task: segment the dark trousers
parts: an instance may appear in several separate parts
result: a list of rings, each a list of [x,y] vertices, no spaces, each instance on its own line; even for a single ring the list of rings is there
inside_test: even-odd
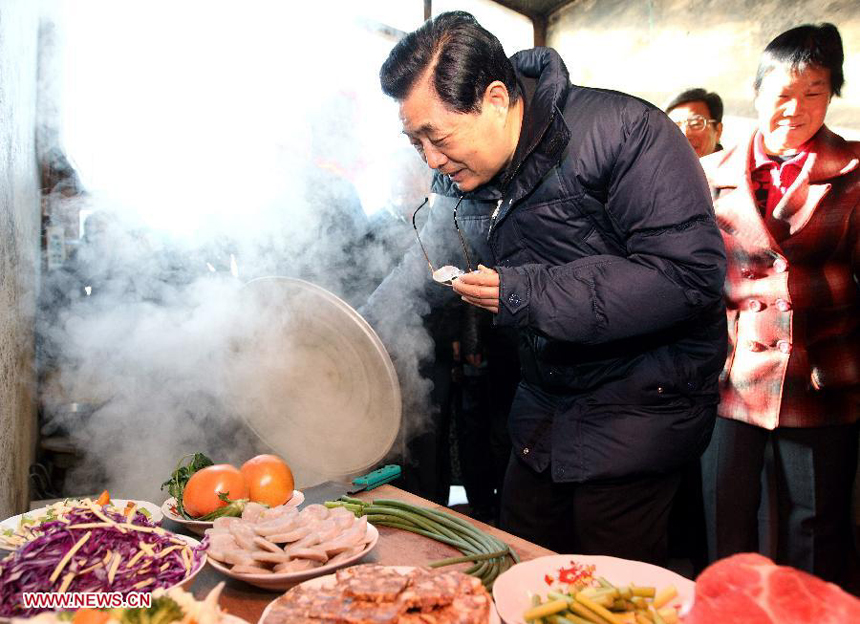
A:
[[[441,353],[432,364],[422,367],[422,376],[432,378],[433,386],[430,396],[430,413],[421,415],[426,421],[420,423],[420,433],[406,432],[409,437],[406,447],[405,457],[399,460],[403,467],[402,487],[408,491],[443,505],[448,505],[451,481],[450,431],[451,409],[451,372],[453,363],[450,354]],[[408,414],[403,418],[409,418]]]
[[[702,458],[703,485],[709,557],[712,561],[739,552],[759,552],[759,509],[762,499],[762,476],[767,446],[772,445],[775,477],[776,517],[769,518],[768,529],[776,533],[776,562],[804,570],[832,582],[843,583],[847,565],[855,556],[851,520],[851,499],[858,452],[858,425],[806,428],[778,428],[772,431],[730,419],[718,418],[710,444]]]
[[[507,429],[507,418],[519,380],[519,365],[517,359],[489,358],[486,365],[481,368],[464,365],[461,400],[457,414],[458,445],[463,480],[472,514],[482,520],[498,521],[499,498],[511,449],[511,444]]]
[[[680,473],[589,483],[553,483],[549,470],[539,473],[532,470],[512,454],[508,465],[502,496],[501,528],[559,553],[607,555],[665,565],[668,559],[667,525],[671,505],[680,481]]]

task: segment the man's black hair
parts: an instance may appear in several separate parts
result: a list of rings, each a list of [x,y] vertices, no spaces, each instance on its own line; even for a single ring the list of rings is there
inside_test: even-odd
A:
[[[718,123],[722,122],[723,112],[723,103],[721,98],[716,92],[709,92],[703,88],[692,88],[684,91],[672,99],[665,107],[665,112],[668,113],[679,106],[693,102],[701,101],[706,105],[710,113],[710,118],[714,120]]]
[[[784,32],[771,41],[762,53],[754,83],[755,92],[758,93],[763,80],[777,65],[786,64],[795,72],[801,72],[811,65],[830,70],[831,95],[839,96],[844,82],[843,66],[844,56],[842,40],[837,27],[829,23],[822,23],[817,25],[807,24],[799,26]]]
[[[383,93],[397,100],[405,99],[415,84],[428,68],[432,71],[432,83],[441,100],[450,110],[461,113],[479,112],[485,91],[493,81],[501,81],[507,88],[511,101],[515,102],[519,98],[515,72],[498,39],[480,25],[471,14],[461,11],[441,13],[407,35],[395,45],[379,72]]]

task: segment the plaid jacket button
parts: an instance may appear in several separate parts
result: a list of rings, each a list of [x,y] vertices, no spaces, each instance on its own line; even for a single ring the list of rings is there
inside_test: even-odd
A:
[[[755,340],[748,340],[746,343],[746,348],[750,351],[757,352],[763,350],[763,345]]]
[[[763,306],[762,302],[758,300],[753,299],[748,302],[748,309],[753,312],[758,312],[762,310]]]
[[[773,267],[777,273],[782,273],[788,270],[788,264],[786,260],[782,258],[778,258],[774,260]]]
[[[787,340],[781,340],[777,342],[777,348],[781,353],[787,354],[791,352],[792,348],[791,343]]]
[[[775,305],[778,310],[782,312],[786,312],[790,310],[792,306],[790,302],[781,298],[776,300]]]
[[[740,272],[742,277],[749,279],[755,279],[755,274],[753,270],[749,268],[743,267]]]

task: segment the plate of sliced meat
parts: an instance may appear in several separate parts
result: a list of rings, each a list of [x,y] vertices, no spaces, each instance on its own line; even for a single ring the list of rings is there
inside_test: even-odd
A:
[[[371,621],[375,624],[424,624],[430,622],[456,622],[460,624],[499,624],[499,619],[489,594],[478,579],[454,570],[435,570],[405,566],[386,566],[366,564],[339,570],[335,573],[303,582],[269,604],[257,624],[342,624]]]
[[[213,527],[213,521],[206,521],[187,518],[180,515],[176,501],[172,496],[162,504],[161,509],[163,516],[174,522],[178,523],[190,531],[198,535],[204,535],[206,530]],[[283,506],[286,507],[298,507],[304,500],[304,494],[298,490],[294,490],[293,495]]]
[[[343,507],[331,509],[319,504],[308,505],[300,511],[293,507],[277,507],[269,509],[254,503],[248,503],[241,518],[224,517],[215,520],[212,528],[205,530],[209,539],[208,560],[215,569],[228,576],[264,589],[283,590],[305,580],[330,573],[340,568],[358,562],[374,548],[379,538],[378,530],[367,522],[366,517],[358,518]]]

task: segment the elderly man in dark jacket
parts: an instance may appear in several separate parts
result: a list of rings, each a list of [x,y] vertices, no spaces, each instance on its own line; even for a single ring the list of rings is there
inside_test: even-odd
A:
[[[380,71],[383,90],[399,102],[403,130],[435,172],[432,213],[422,234],[429,260],[441,264],[457,247],[452,212],[481,267],[454,280],[452,289],[466,301],[494,312],[495,325],[518,328],[523,377],[508,420],[513,446],[502,495],[502,527],[557,551],[613,555],[660,563],[666,558],[666,520],[682,466],[700,455],[710,438],[718,400],[717,379],[725,358],[727,335],[721,291],[725,272],[725,255],[704,175],[688,142],[663,112],[648,103],[620,93],[573,86],[561,58],[551,49],[536,48],[506,58],[498,40],[465,12],[439,14],[399,42]],[[427,264],[416,250],[373,296],[387,299]],[[438,298],[452,291],[436,285]]]

